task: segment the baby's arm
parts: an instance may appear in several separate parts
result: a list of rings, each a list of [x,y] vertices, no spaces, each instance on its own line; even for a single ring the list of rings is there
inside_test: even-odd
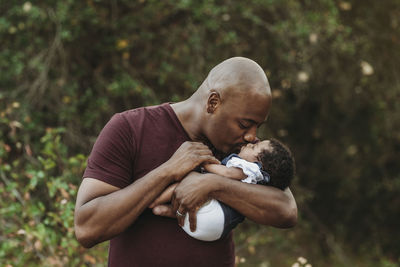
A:
[[[202,167],[204,167],[206,171],[223,176],[237,180],[241,180],[246,178],[247,176],[243,173],[242,169],[234,167],[229,167],[229,168],[223,165],[219,164],[206,164]]]

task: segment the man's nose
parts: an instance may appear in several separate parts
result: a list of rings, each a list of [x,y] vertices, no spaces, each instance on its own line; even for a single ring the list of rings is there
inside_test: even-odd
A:
[[[249,143],[255,143],[260,140],[256,137],[256,135],[257,127],[253,127],[249,129],[250,130],[246,132],[244,136],[244,140]]]

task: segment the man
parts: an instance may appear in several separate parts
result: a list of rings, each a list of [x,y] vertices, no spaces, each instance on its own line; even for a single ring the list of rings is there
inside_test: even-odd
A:
[[[207,145],[222,153],[236,152],[243,144],[257,141],[256,132],[258,126],[266,120],[271,104],[271,95],[268,81],[261,67],[253,61],[245,58],[237,57],[226,60],[213,68],[199,89],[187,100],[174,104],[164,104],[159,106],[135,109],[114,115],[101,132],[92,150],[77,197],[75,213],[75,230],[78,241],[87,248],[106,240],[110,240],[109,266],[234,266],[234,247],[231,234],[225,238],[212,242],[203,242],[189,237],[179,226],[176,220],[168,217],[181,217],[188,213],[192,230],[196,227],[195,212],[207,199],[212,198],[219,200],[234,208],[248,218],[258,223],[279,227],[292,227],[297,221],[297,209],[295,201],[289,189],[282,191],[276,188],[247,184],[213,174],[200,174],[191,170],[204,163],[219,163]],[[175,190],[172,205],[158,205],[152,210],[147,208],[167,186],[176,182],[181,182]]]

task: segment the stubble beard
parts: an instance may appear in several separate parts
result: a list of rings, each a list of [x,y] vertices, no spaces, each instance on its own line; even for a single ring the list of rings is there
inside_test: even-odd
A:
[[[215,148],[215,146],[211,143],[209,139],[205,137],[204,136],[202,142],[209,147],[209,148],[215,157],[219,160],[221,160],[227,156],[228,156],[229,153],[225,153]]]

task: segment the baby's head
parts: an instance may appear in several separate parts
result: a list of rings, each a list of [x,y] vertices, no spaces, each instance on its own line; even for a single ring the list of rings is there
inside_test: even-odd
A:
[[[248,144],[242,147],[241,151],[238,155],[242,158],[248,161],[253,162],[258,162],[262,165],[262,169],[268,173],[270,177],[270,181],[267,185],[273,186],[279,188],[283,190],[290,185],[290,183],[294,176],[295,170],[295,166],[294,159],[289,149],[283,144],[279,141],[275,139],[261,141],[255,144]]]

